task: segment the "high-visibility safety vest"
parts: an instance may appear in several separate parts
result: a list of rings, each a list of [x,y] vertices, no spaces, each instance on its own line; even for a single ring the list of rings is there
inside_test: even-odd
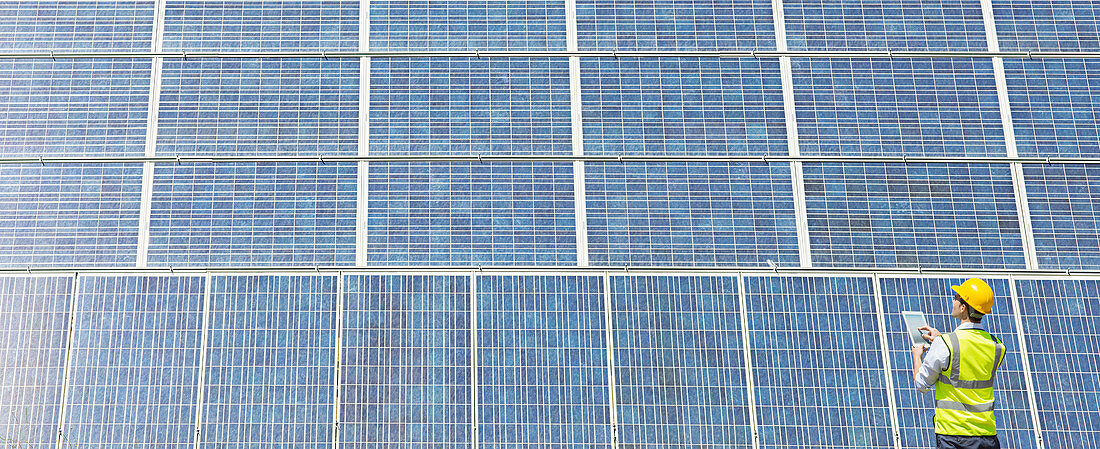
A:
[[[1006,348],[1000,340],[982,329],[965,329],[941,335],[950,351],[948,365],[940,375],[935,387],[935,430],[936,434],[973,436],[996,435],[996,423],[994,415],[994,403],[993,380],[997,369],[1003,361]]]

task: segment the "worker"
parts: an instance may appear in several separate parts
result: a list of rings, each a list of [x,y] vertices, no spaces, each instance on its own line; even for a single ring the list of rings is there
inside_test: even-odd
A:
[[[961,322],[954,332],[943,334],[928,325],[921,328],[923,336],[931,345],[917,344],[912,347],[914,379],[918,390],[925,392],[935,386],[935,407],[934,424],[937,448],[995,449],[1000,448],[993,409],[994,405],[993,378],[1005,355],[1005,347],[1000,340],[982,328],[982,317],[991,313],[995,295],[989,285],[980,279],[972,278],[952,288],[955,292],[950,315]]]

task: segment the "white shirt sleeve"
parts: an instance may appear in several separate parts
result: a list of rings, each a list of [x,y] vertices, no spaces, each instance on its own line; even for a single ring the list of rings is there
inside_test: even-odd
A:
[[[934,386],[944,368],[947,366],[950,352],[943,338],[937,337],[932,343],[930,349],[925,353],[922,364],[914,378],[917,389],[921,392],[927,392]]]

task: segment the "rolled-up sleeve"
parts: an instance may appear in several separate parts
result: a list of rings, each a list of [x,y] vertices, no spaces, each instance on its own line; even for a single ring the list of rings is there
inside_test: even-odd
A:
[[[922,392],[927,392],[933,387],[938,379],[941,372],[947,364],[950,354],[945,342],[942,338],[936,338],[931,345],[931,347],[924,356],[922,364],[914,377],[916,388]]]

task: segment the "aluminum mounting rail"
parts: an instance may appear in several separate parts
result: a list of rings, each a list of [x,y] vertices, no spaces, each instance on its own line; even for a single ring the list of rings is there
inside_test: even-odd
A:
[[[744,274],[868,275],[933,275],[956,276],[1079,276],[1100,277],[1100,270],[1005,269],[955,268],[922,268],[816,267],[725,267],[703,266],[522,266],[473,266],[465,265],[443,266],[390,266],[282,266],[260,267],[221,267],[215,266],[159,267],[136,268],[132,267],[48,267],[0,268],[0,274],[10,275],[55,273],[106,274],[115,273],[138,274],[200,274],[283,273],[312,274],[355,273],[382,273],[397,274],[474,272],[486,274],[499,273],[595,273],[610,272],[615,274],[630,273],[640,274],[651,273],[682,273],[735,275],[739,273]]]
[[[197,163],[290,162],[334,163],[339,162],[554,162],[710,162],[743,162],[786,163],[790,162],[847,163],[980,163],[988,164],[1005,163],[1036,164],[1100,164],[1100,157],[995,157],[897,156],[879,156],[757,155],[712,156],[674,155],[503,155],[467,154],[445,155],[377,155],[256,156],[175,156],[65,157],[26,156],[22,157],[0,157],[0,164],[66,164],[85,163],[118,164],[153,162],[158,163],[192,164]]]
[[[677,57],[718,58],[768,58],[791,57],[840,58],[1022,58],[1032,59],[1053,58],[1100,58],[1100,52],[1003,51],[894,51],[890,50],[868,51],[637,51],[494,51],[485,50],[443,51],[346,51],[334,50],[254,52],[178,51],[141,52],[62,52],[58,51],[16,52],[0,52],[0,59],[54,59],[123,58],[160,58],[183,59],[220,58],[313,58],[328,59],[369,57],[374,58],[451,57],[480,58],[505,57],[598,57],[631,58]]]

